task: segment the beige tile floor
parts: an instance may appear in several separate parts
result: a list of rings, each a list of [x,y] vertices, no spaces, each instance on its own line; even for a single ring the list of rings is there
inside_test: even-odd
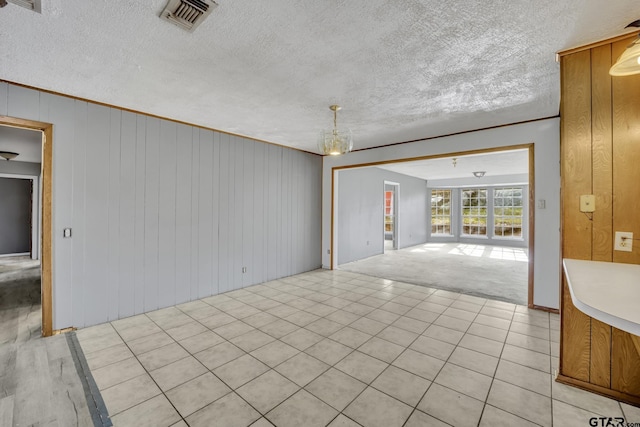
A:
[[[559,316],[516,305],[346,272],[319,270],[80,330],[76,332],[91,370],[115,426],[362,426],[511,426],[515,425],[568,426],[588,426],[590,416],[626,417],[627,422],[640,422],[640,409],[554,382],[553,374],[558,362]]]

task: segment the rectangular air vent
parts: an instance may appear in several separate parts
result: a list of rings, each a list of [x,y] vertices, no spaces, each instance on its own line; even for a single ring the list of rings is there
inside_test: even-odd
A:
[[[32,10],[36,12],[41,13],[41,0],[8,0],[8,2],[12,3],[19,6]]]
[[[211,12],[218,4],[212,0],[170,0],[161,15],[161,18],[166,20],[188,31],[192,32]]]

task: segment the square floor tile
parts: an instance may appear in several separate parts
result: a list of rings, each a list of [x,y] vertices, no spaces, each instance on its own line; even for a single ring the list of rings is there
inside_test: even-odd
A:
[[[235,321],[227,324],[214,329],[213,331],[222,337],[228,340],[254,330],[253,327],[239,320]]]
[[[303,327],[316,320],[320,318],[319,316],[303,311],[299,311],[288,316],[283,319],[298,326]]]
[[[164,395],[159,395],[135,406],[112,417],[111,419],[114,425],[118,427],[151,427],[170,426],[180,421],[181,417]]]
[[[326,427],[361,427],[360,424],[359,424],[342,414],[340,414]]]
[[[166,330],[167,334],[171,336],[174,340],[178,341],[207,331],[207,328],[200,323],[195,321],[191,321],[183,325],[173,328]]]
[[[246,353],[239,348],[228,342],[223,342],[219,344],[197,353],[194,356],[209,369],[212,370],[242,356]]]
[[[299,350],[289,345],[278,340],[276,340],[252,352],[251,355],[272,368],[276,366],[299,353]]]
[[[494,379],[487,401],[487,403],[498,408],[516,415],[543,426],[551,426],[551,399],[525,389],[509,384],[497,379]]]
[[[366,315],[367,318],[372,319],[385,324],[385,325],[389,325],[399,319],[401,315],[380,309],[373,311]]]
[[[423,412],[416,410],[410,417],[404,427],[449,427],[450,425],[443,422]]]
[[[429,327],[430,323],[415,319],[403,316],[401,317],[392,324],[392,326],[403,329],[410,332],[418,334],[424,333],[425,330]]]
[[[212,330],[228,324],[237,321],[235,318],[225,313],[217,313],[215,315],[201,319],[199,319],[199,322],[208,328]]]
[[[235,389],[257,377],[263,373],[269,370],[269,367],[250,355],[247,354],[243,356],[217,368],[213,372],[228,385],[234,389]]]
[[[497,408],[487,404],[484,409],[481,421],[478,427],[510,427],[515,426],[534,427],[538,425]],[[565,426],[562,424],[556,424],[560,426]],[[581,424],[585,426],[589,424]]]
[[[144,337],[128,342],[127,344],[133,353],[137,355],[145,353],[167,345],[176,342],[168,335],[163,331],[158,333],[157,333]]]
[[[476,323],[473,323],[467,331],[467,333],[497,341],[503,343],[506,339],[508,332],[507,330],[493,327]]]
[[[338,370],[331,368],[306,386],[305,389],[323,401],[339,411],[342,411],[359,394],[366,388],[365,384],[350,376]]]
[[[277,317],[265,312],[261,312],[245,318],[244,317],[243,321],[253,327],[257,328],[262,327],[279,319]]]
[[[551,396],[551,376],[547,373],[515,363],[505,360],[501,360],[494,377],[503,381],[549,397]]]
[[[464,427],[476,427],[479,421],[484,404],[482,402],[470,397],[434,383],[431,386],[421,401],[418,406],[419,410],[447,423],[455,426]]]
[[[389,366],[371,385],[375,388],[411,406],[416,406],[431,383],[430,381],[393,366]]]
[[[375,335],[380,332],[388,326],[386,324],[366,317],[362,317],[349,325],[349,327],[353,328],[370,335]]]
[[[510,320],[489,316],[482,314],[478,314],[474,321],[475,324],[479,324],[496,328],[500,329],[509,330],[511,324]]]
[[[471,321],[464,320],[454,317],[447,316],[443,314],[438,317],[433,323],[433,324],[456,330],[458,331],[465,332],[471,324]]]
[[[550,354],[551,343],[548,339],[544,339],[536,338],[531,336],[520,334],[516,332],[510,331],[507,336],[506,343],[542,353],[546,354]]]
[[[360,316],[353,313],[341,310],[338,310],[326,316],[326,319],[339,323],[345,326],[360,318]]]
[[[492,382],[492,377],[487,376],[471,370],[450,363],[446,363],[433,382],[444,386],[477,399],[481,401],[485,401]]]
[[[543,372],[550,373],[551,357],[547,355],[507,344],[504,347],[501,359],[511,361],[526,366],[543,371]]]
[[[432,338],[425,336],[419,336],[411,345],[409,348],[442,360],[447,360],[456,347],[454,345]]]
[[[155,370],[148,372],[163,391],[166,391],[175,387],[183,383],[199,376],[208,371],[200,362],[193,356],[184,358]]]
[[[548,327],[541,327],[524,323],[514,322],[511,326],[510,330],[518,333],[546,340],[550,340],[550,333]]]
[[[325,337],[327,337],[336,332],[345,326],[337,322],[332,321],[325,318],[322,318],[307,325],[305,328]]]
[[[282,319],[278,319],[263,326],[259,327],[259,329],[277,339],[278,339],[299,329],[300,327]]]
[[[412,309],[410,308],[412,307],[401,304],[394,302],[387,302],[387,303],[381,306],[380,309],[394,313],[399,315],[403,315],[410,310]]]
[[[461,347],[457,347],[452,354],[448,361],[449,362],[457,365],[491,377],[493,377],[497,367],[499,359],[495,357]]]
[[[199,410],[188,417],[186,419],[190,427],[217,427],[240,426],[248,426],[260,418],[260,414],[234,392],[229,394]]]
[[[433,380],[441,369],[445,362],[435,358],[407,348],[393,363],[393,365],[429,380]]]
[[[552,380],[552,395],[554,402],[558,400],[591,412],[594,412],[603,416],[609,416],[614,417],[623,416],[621,412],[620,405],[618,401],[606,397],[557,382]],[[636,408],[637,413],[630,422],[640,422],[640,408]],[[624,409],[625,404],[621,404]]]
[[[500,308],[494,307],[486,306],[481,309],[480,314],[507,320],[512,320],[514,313],[512,310],[504,310]]]
[[[437,325],[432,325],[427,328],[423,335],[449,343],[455,345],[460,341],[464,334],[464,332],[459,331],[455,330],[445,327]]]
[[[185,417],[227,394],[232,390],[228,387],[214,375],[208,372],[181,385],[167,392],[166,395],[183,417]]]
[[[278,427],[298,427],[302,426],[309,427],[325,427],[338,413],[336,410],[304,390],[301,390],[295,394],[266,415],[266,418]]]
[[[92,371],[111,364],[133,357],[133,353],[129,350],[128,346],[123,343],[107,348],[103,350],[84,355],[85,356],[89,367]]]
[[[358,351],[364,353],[388,363],[390,363],[401,353],[405,350],[405,347],[398,345],[377,337],[374,337],[358,348]]]
[[[405,314],[406,318],[411,318],[417,320],[428,323],[434,322],[440,315],[431,311],[423,310],[419,308],[414,308]]]
[[[182,340],[178,343],[190,353],[193,354],[214,346],[223,342],[225,340],[216,334],[210,331],[205,332]]]
[[[413,408],[373,388],[369,387],[352,402],[344,411],[346,415],[362,425],[374,427],[402,427],[411,413]]]
[[[409,346],[419,335],[416,333],[405,330],[392,325],[386,328],[377,335],[378,337],[402,346]]]
[[[275,340],[273,337],[259,330],[255,329],[247,333],[236,337],[230,340],[231,343],[242,349],[246,352],[250,352],[267,344]]]
[[[139,338],[151,335],[155,333],[162,332],[162,329],[154,323],[147,323],[139,326],[119,330],[119,334],[125,342],[132,341]]]
[[[459,347],[465,348],[489,355],[495,357],[500,357],[503,349],[504,343],[496,341],[468,333],[464,335],[459,344]]]
[[[160,389],[158,388],[149,375],[144,374],[126,381],[109,388],[101,391],[101,394],[111,417],[138,404],[143,402],[161,393]]]
[[[272,369],[271,370],[249,382],[236,390],[237,393],[261,413],[266,413],[295,393],[299,388],[298,386]]]
[[[451,317],[471,322],[476,317],[476,313],[468,311],[459,308],[455,308],[452,304],[452,306],[448,308],[443,312],[443,316]],[[462,302],[456,302],[462,304],[467,304]]]
[[[354,348],[358,347],[371,338],[371,335],[352,328],[348,326],[344,328],[331,335],[329,338],[349,347]]]
[[[299,354],[291,358],[279,365],[275,368],[278,372],[297,384],[302,387],[303,387],[311,381],[327,370],[330,366],[304,353],[299,353]]]
[[[365,354],[355,351],[354,351],[334,366],[336,368],[342,371],[367,384],[373,381],[388,365],[388,364]]]
[[[185,357],[189,356],[189,353],[176,343],[173,343],[165,346],[137,356],[141,364],[149,371],[154,370]]]
[[[306,311],[314,314],[318,316],[323,317],[328,315],[336,311],[338,309],[336,308],[328,305],[322,304],[317,304],[315,305],[310,307],[304,310]]]
[[[145,370],[135,357],[130,357],[130,358],[114,363],[92,371],[92,375],[99,390],[103,390],[110,387],[145,373]]]
[[[553,425],[567,427],[592,425],[590,422],[591,419],[599,417],[599,415],[559,401],[553,401]],[[614,419],[610,425],[619,425]],[[606,417],[613,417],[607,414]]]
[[[353,349],[340,343],[327,338],[304,350],[306,353],[332,366],[353,351]]]
[[[281,342],[282,341],[302,351],[306,349],[312,345],[320,341],[324,338],[320,335],[305,329],[301,328],[281,338]]]

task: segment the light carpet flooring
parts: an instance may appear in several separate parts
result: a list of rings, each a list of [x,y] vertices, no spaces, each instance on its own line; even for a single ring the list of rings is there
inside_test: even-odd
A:
[[[386,250],[383,254],[340,265],[338,269],[365,274],[371,276],[426,286],[519,304],[527,305],[528,291],[528,262],[527,249],[464,243],[428,243],[398,250]]]
[[[342,271],[319,270],[80,330],[76,333],[114,426],[338,426],[560,426],[588,426],[590,416],[625,417],[628,422],[640,422],[640,409],[552,381],[558,362],[559,316],[529,309],[523,306]]]

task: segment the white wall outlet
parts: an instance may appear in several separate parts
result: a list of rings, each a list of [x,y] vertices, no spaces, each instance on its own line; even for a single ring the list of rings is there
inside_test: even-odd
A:
[[[595,195],[581,195],[580,198],[580,211],[583,212],[594,212],[595,210]]]
[[[247,267],[242,267],[242,273],[246,273],[247,271]]]
[[[546,200],[544,199],[539,199],[537,202],[537,208],[540,209],[546,209]]]
[[[617,231],[615,234],[614,246],[614,250],[631,252],[633,244],[633,232],[621,232]]]
[[[72,235],[72,229],[70,228],[67,228],[63,229],[63,237],[66,238],[70,238]]]

